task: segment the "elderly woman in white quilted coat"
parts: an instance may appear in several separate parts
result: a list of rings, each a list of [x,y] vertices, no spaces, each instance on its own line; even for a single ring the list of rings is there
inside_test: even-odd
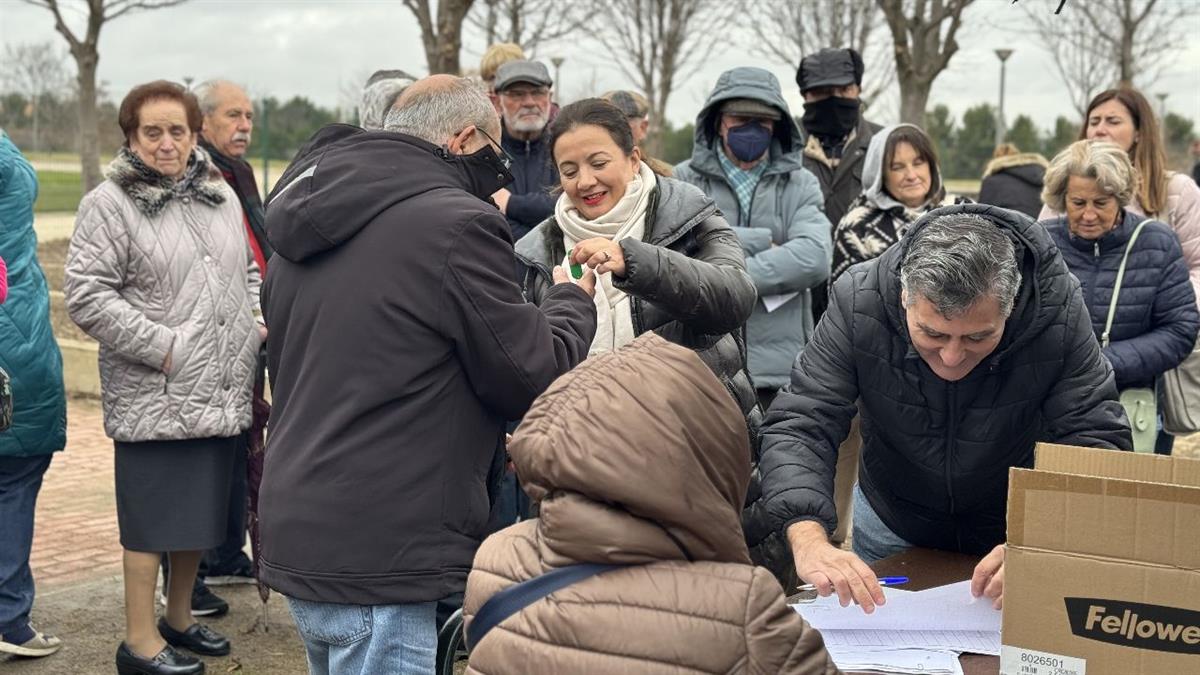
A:
[[[173,647],[204,655],[228,654],[229,640],[191,620],[191,592],[201,553],[223,541],[231,476],[239,436],[251,423],[251,391],[257,352],[266,335],[259,307],[260,274],[247,243],[240,203],[196,141],[202,118],[195,98],[178,84],[160,81],[134,87],[122,103],[118,119],[127,141],[109,167],[108,179],[81,201],[66,264],[66,304],[73,320],[100,343],[100,369],[105,431],[114,440],[118,518],[124,555],[126,637],[116,654],[118,673],[203,673],[203,662]],[[166,616],[155,624],[154,591],[161,552],[167,552],[171,561]]]

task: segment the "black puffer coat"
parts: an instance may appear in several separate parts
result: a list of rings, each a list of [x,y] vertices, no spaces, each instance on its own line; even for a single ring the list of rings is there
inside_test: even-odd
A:
[[[979,203],[992,205],[1017,211],[1036,219],[1042,208],[1041,196],[1047,164],[1046,159],[1037,153],[1022,153],[993,159],[986,168],[980,189]]]
[[[1161,222],[1151,221],[1143,228],[1130,252],[1110,336],[1110,346],[1102,351],[1112,364],[1118,389],[1153,386],[1157,377],[1180,364],[1192,351],[1200,324],[1195,295],[1189,280],[1189,272],[1178,240],[1173,230]],[[1097,241],[1090,241],[1071,235],[1065,217],[1043,223],[1059,248],[1068,267],[1080,282],[1095,334],[1098,338],[1103,335],[1118,270],[1130,236],[1143,217],[1126,212],[1120,224]]]
[[[1008,468],[1032,466],[1034,442],[1043,441],[1085,446],[1131,449],[1130,435],[1108,362],[1101,355],[1079,287],[1047,233],[1038,223],[1011,211],[982,205],[959,205],[937,209],[916,222],[906,237],[876,260],[851,268],[832,286],[830,306],[811,343],[798,360],[790,384],[773,403],[765,423],[760,466],[768,529],[781,533],[793,522],[815,520],[831,532],[837,524],[833,493],[837,448],[848,432],[852,418],[860,410],[863,440],[859,481],[870,504],[890,530],[916,546],[981,554],[1004,541]],[[937,215],[968,212],[991,220],[1014,240],[1021,259],[1022,286],[997,350],[963,379],[948,383],[933,373],[912,345],[900,296],[899,267],[915,234]]]
[[[671,178],[658,177],[658,186],[650,197],[643,241],[627,239],[621,241],[628,274],[624,279],[614,278],[614,286],[630,295],[635,335],[653,331],[671,342],[693,349],[727,387],[746,417],[756,461],[762,414],[746,365],[744,326],[757,300],[756,289],[745,270],[744,255],[738,238],[710,200],[696,187]],[[516,244],[517,259],[528,267],[524,287],[527,300],[540,305],[552,283],[552,268],[564,260],[566,253],[560,226],[552,217],[542,223]],[[752,479],[747,504],[758,498],[758,480]],[[759,542],[747,539],[751,548]]]

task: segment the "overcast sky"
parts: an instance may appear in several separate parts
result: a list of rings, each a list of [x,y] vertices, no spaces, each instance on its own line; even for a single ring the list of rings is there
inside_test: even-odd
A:
[[[303,95],[323,106],[335,107],[376,68],[400,68],[419,75],[427,72],[417,22],[399,0],[193,0],[179,7],[127,15],[106,26],[101,36],[99,75],[116,101],[135,84],[159,78],[170,79],[224,77],[245,83],[253,97]],[[1040,128],[1049,128],[1057,115],[1076,116],[1048,56],[1032,35],[1015,30],[998,30],[996,26],[1020,27],[1022,13],[1007,0],[981,0],[967,10],[960,50],[934,85],[930,105],[945,103],[958,116],[971,105],[998,100],[999,67],[994,48],[1010,47],[1016,51],[1008,62],[1006,116],[1010,121],[1020,114],[1031,115]],[[717,52],[672,96],[667,116],[676,123],[691,121],[721,71],[739,65],[758,65],[777,74],[794,113],[801,110],[793,69],[752,56],[742,42]],[[563,101],[632,85],[599,47],[581,39],[569,45],[547,45],[540,50],[539,57],[564,56],[559,89]],[[1173,55],[1164,75],[1146,93],[1168,92],[1167,109],[1194,119],[1200,130],[1200,16],[1183,30],[1188,42]],[[13,0],[0,0],[0,45],[50,41],[65,46],[48,11]],[[483,45],[479,35],[467,33],[462,58],[463,67],[476,67]],[[878,121],[890,122],[898,106],[884,103],[874,114]],[[738,35],[713,35],[714,44],[732,42]],[[1164,3],[1200,3],[1196,0],[1160,0]],[[81,26],[81,15],[77,14],[68,19]],[[589,30],[605,30],[601,23]]]

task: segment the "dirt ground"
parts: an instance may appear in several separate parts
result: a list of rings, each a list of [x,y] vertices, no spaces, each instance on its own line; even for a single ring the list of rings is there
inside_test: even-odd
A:
[[[0,658],[0,671],[7,675],[78,675],[106,674],[114,672],[113,660],[124,631],[122,585],[119,577],[108,577],[54,589],[39,589],[33,619],[37,626],[60,637],[65,644],[57,654],[40,659]],[[247,675],[283,675],[307,673],[303,647],[295,630],[284,599],[273,594],[268,603],[265,625],[262,620],[262,606],[253,586],[237,586],[215,589],[231,605],[231,611],[224,617],[200,620],[230,638],[233,645],[232,655],[220,658],[204,657],[209,674],[236,673]]]

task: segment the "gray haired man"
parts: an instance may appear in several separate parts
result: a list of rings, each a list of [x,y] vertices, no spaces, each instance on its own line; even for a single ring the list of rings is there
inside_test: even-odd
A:
[[[266,229],[277,250],[262,295],[274,399],[260,501],[260,579],[288,597],[313,673],[431,673],[437,644],[435,602],[462,591],[476,550],[487,531],[490,480],[503,466],[505,420],[519,419],[548,384],[585,358],[595,330],[594,276],[587,274],[576,286],[563,269],[554,270],[555,285],[540,308],[525,302],[512,274],[515,263],[510,229],[489,197],[512,178],[498,150],[499,119],[487,96],[468,80],[439,74],[410,85],[385,118],[386,135],[347,125],[325,126],[299,152],[271,195]]]
[[[853,267],[833,284],[829,308],[765,420],[760,467],[767,523],[783,550],[792,552],[796,574],[826,596],[836,591],[843,605],[856,600],[868,614],[886,599],[867,564],[916,546],[986,556],[976,569],[972,590],[1000,605],[1003,589],[1003,549],[1008,468],[1032,466],[1034,444],[1039,441],[1130,450],[1131,438],[1110,368],[1095,339],[1079,287],[1044,228],[1020,213],[974,204],[939,208],[918,221],[901,242],[876,260]],[[837,452],[856,412],[862,416],[861,466],[854,492],[853,553],[832,546],[827,539],[837,526],[833,495]]]

